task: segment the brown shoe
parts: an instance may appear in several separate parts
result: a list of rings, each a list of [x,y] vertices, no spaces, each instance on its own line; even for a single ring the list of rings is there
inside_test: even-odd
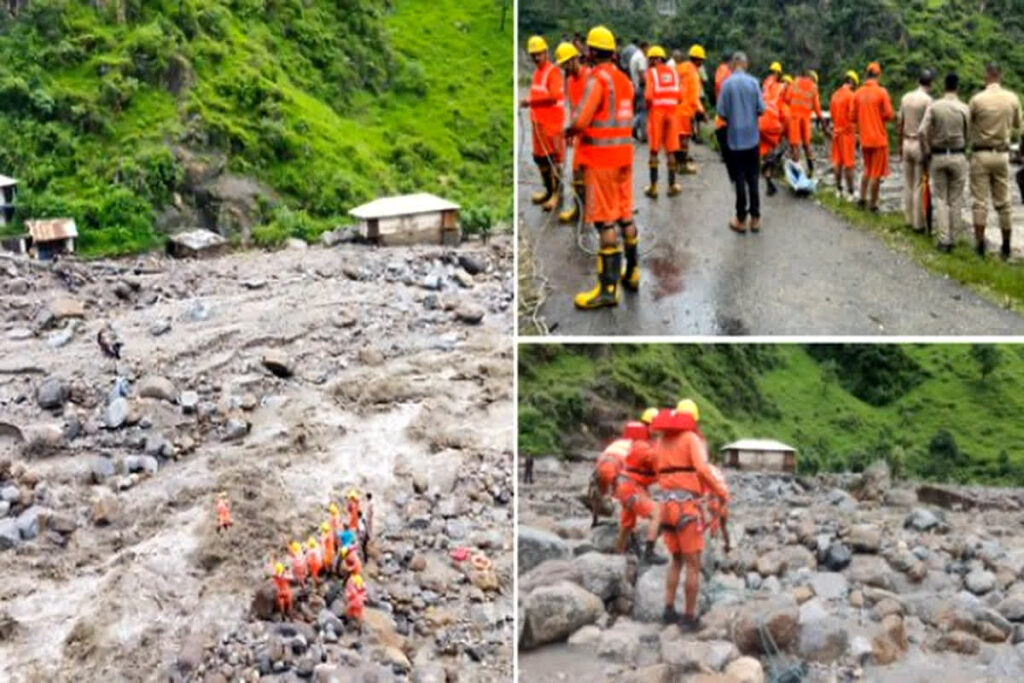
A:
[[[729,223],[729,228],[738,233],[745,233],[747,229],[746,222],[742,222],[735,218],[732,218]]]
[[[756,233],[760,231],[761,226],[761,222],[760,218],[751,218],[749,223],[749,227],[752,232]]]

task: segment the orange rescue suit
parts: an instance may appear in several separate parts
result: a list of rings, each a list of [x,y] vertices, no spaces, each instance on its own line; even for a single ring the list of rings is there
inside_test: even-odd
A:
[[[233,523],[231,518],[229,506],[227,501],[223,499],[218,499],[216,504],[217,522],[219,528],[226,528],[232,526]]]
[[[357,499],[349,499],[347,504],[348,518],[348,527],[358,534],[359,522],[359,503]]]
[[[680,102],[676,111],[679,135],[683,137],[690,137],[692,133],[692,120],[696,113],[705,111],[700,101],[701,81],[698,69],[691,61],[684,61],[676,66],[680,81]]]
[[[706,489],[728,501],[728,492],[712,475],[704,454],[704,446],[699,435],[695,431],[666,432],[656,448],[658,484],[662,491],[661,526],[666,547],[673,555],[694,553],[704,549],[702,515],[698,504]]]
[[[346,612],[346,616],[353,619],[361,620],[363,616],[363,611],[366,599],[366,589],[357,587],[354,579],[359,575],[354,575],[347,581],[345,593],[347,605]]]
[[[569,102],[569,107],[570,111],[574,115],[577,109],[582,101],[586,84],[590,74],[590,68],[581,64],[577,74],[568,76],[566,82],[566,89]],[[581,159],[584,153],[581,151],[582,143],[577,143],[572,165],[574,172],[581,167]]]
[[[648,69],[645,76],[645,98],[649,113],[648,120],[649,151],[655,155],[663,146],[668,153],[678,150],[679,141],[678,122],[675,112],[681,100],[681,89],[679,75],[673,68],[663,64],[659,64]]]
[[[533,128],[533,148],[532,152],[534,157],[551,157],[553,161],[560,162],[564,151],[564,141],[562,134],[565,116],[565,109],[562,72],[554,63],[547,61],[535,69],[528,100]]]
[[[854,97],[854,91],[847,82],[833,94],[830,103],[830,112],[833,134],[831,159],[834,165],[844,168],[853,168],[855,164],[855,127],[852,121],[852,109]]]
[[[617,439],[607,446],[599,456],[596,462],[594,475],[598,489],[602,495],[606,495],[614,484],[622,469],[632,441],[628,439]]]
[[[615,497],[621,504],[620,527],[626,529],[635,528],[638,517],[648,518],[654,513],[655,505],[646,489],[657,480],[657,474],[655,468],[654,452],[649,442],[644,440],[634,440],[631,445],[615,487]]]
[[[306,568],[306,559],[304,554],[301,550],[297,553],[291,551],[292,574],[295,579],[300,585],[304,583],[307,575]]]
[[[307,565],[310,577],[313,579],[314,584],[318,584],[318,579],[323,567],[321,554],[319,548],[308,548],[306,552]]]
[[[860,134],[860,143],[863,148],[888,147],[888,136],[884,125],[895,117],[889,95],[886,89],[880,86],[876,79],[868,79],[856,92],[853,97],[853,104],[851,110],[851,122],[858,127]]]
[[[764,79],[762,86],[762,94],[764,100],[775,99],[781,94],[784,83],[773,73]]]
[[[718,99],[722,86],[732,73],[732,71],[726,62],[724,62],[719,64],[715,72],[714,89],[716,101]]]
[[[728,521],[728,496],[723,499],[706,487],[705,492],[709,516],[710,536],[715,537],[720,529],[722,521]],[[728,495],[728,488],[723,472],[716,466],[709,463],[709,469],[712,475],[726,492]]]
[[[335,554],[335,534],[330,530],[321,532],[320,541],[321,548],[323,555],[323,561],[325,569],[329,572],[333,566]]]
[[[780,100],[767,100],[765,104],[765,110],[758,120],[760,142],[759,147],[759,153],[762,158],[770,153],[780,144],[785,128],[785,124],[780,107]]]
[[[276,590],[276,604],[278,609],[282,614],[290,612],[292,608],[292,594],[289,585],[289,579],[285,576],[278,576],[276,575],[272,577]]]

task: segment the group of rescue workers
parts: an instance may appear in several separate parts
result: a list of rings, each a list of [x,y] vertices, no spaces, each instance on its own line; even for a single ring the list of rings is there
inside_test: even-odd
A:
[[[332,502],[327,509],[328,516],[304,544],[297,540],[290,543],[287,549],[288,557],[286,562],[268,560],[267,569],[276,591],[275,606],[282,615],[290,617],[297,600],[307,596],[322,585],[327,586],[333,578],[338,578],[346,599],[346,618],[359,630],[367,597],[367,590],[361,557],[366,557],[371,531],[371,516],[363,514],[359,493],[351,489],[346,496],[346,508],[344,517],[337,503]],[[218,525],[220,526],[220,508],[218,508]],[[371,494],[366,494],[368,503]],[[293,590],[299,593],[293,596]]]
[[[528,96],[520,103],[530,111],[533,156],[544,186],[531,200],[549,212],[559,207],[566,187],[561,170],[567,147],[572,147],[572,206],[559,214],[560,222],[571,223],[580,218],[594,226],[600,237],[595,288],[576,294],[575,305],[584,310],[618,305],[621,286],[632,292],[639,290],[638,233],[633,217],[633,138],[637,109],[646,109],[650,182],[644,194],[658,198],[659,154],[666,152],[668,197],[681,193],[676,174],[698,172],[688,148],[707,112],[703,99],[706,52],[701,45],[692,45],[685,60],[677,50],[670,60],[663,46],[647,46],[643,82],[634,82],[620,65],[614,34],[602,25],[589,31],[584,46],[579,39],[557,45],[552,63],[544,37],[530,36],[526,47],[535,67]],[[954,107],[947,99],[956,100],[957,77],[947,78],[947,97],[933,103],[911,93],[903,100],[897,123],[907,179],[903,200],[909,223],[919,229],[920,205],[928,199],[920,181],[928,161],[935,170],[935,205],[940,211],[939,247],[948,252],[955,238],[967,166],[965,151],[969,141],[974,151],[970,170],[978,253],[984,255],[984,227],[989,193],[998,214],[1003,235],[1002,255],[1008,258],[1010,233],[1009,150],[1011,133],[1021,130],[1020,102],[1014,94],[1001,87],[998,67],[988,65],[985,90],[972,98],[970,107]],[[808,67],[796,78],[784,73],[781,63],[775,61],[749,109],[753,127],[750,218],[729,223],[738,232],[761,230],[756,177],[764,176],[769,196],[778,190],[772,181],[787,144],[794,162],[803,150],[809,175],[813,177],[812,118],[831,136],[831,160],[838,194],[843,198],[843,179],[852,200],[856,151],[860,146],[863,168],[858,205],[877,212],[880,180],[889,174],[889,141],[886,125],[896,117],[887,90],[879,84],[881,66],[874,61],[864,70],[864,83],[857,71],[848,71],[830,101],[828,118],[821,109],[818,72]],[[740,52],[724,57],[714,75],[715,133],[739,200],[745,191],[741,172],[729,163],[728,130],[732,116],[719,99],[730,77],[746,70],[746,56]],[[949,124],[953,109],[961,124],[958,128]],[[1024,171],[1018,178],[1024,195]],[[643,92],[641,103],[633,93]]]
[[[611,496],[620,503],[620,518],[615,552],[625,553],[628,547],[638,554],[643,562],[654,564],[665,562],[654,552],[659,534],[671,558],[666,580],[663,619],[665,623],[678,623],[686,631],[699,630],[697,606],[705,531],[713,538],[721,531],[726,554],[731,550],[727,527],[729,491],[722,471],[708,461],[706,441],[699,428],[699,408],[692,399],[683,399],[672,409],[647,408],[638,421],[627,422],[621,437],[610,444],[598,457],[592,478],[589,496],[595,526],[605,498]],[[675,597],[684,566],[686,570],[684,589],[684,610],[681,616],[676,612]],[[646,520],[645,548],[640,552],[634,533],[640,519]]]

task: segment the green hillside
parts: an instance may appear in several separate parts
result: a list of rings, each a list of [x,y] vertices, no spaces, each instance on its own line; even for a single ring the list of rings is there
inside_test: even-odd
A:
[[[640,0],[626,3],[610,0],[520,0],[520,34],[523,42],[530,33],[542,33],[555,40],[563,33],[585,32],[595,23],[605,23],[621,38],[641,37],[673,47],[686,47],[695,42],[705,45],[714,66],[723,52],[744,49],[750,56],[754,72],[765,72],[770,61],[781,60],[787,70],[795,72],[805,65],[819,70],[826,93],[851,67],[860,71],[872,60],[881,61],[884,82],[898,93],[911,86],[922,67],[932,66],[942,73],[950,69],[959,69],[965,91],[981,88],[984,64],[993,58],[1003,64],[1006,84],[1019,92],[1024,89],[1024,14],[1020,0],[860,0],[851,3],[832,0],[727,0],[704,2],[697,0]],[[676,7],[675,16],[659,15],[657,7]]]
[[[470,227],[511,216],[512,148],[511,21],[501,27],[502,3],[495,0],[106,0],[33,0],[14,18],[0,18],[0,172],[22,181],[18,219],[70,214],[79,221],[83,251],[105,253],[145,249],[157,242],[160,214],[178,195],[201,211],[203,195],[190,193],[179,149],[197,157],[224,156],[229,172],[264,183],[271,190],[253,234],[259,242],[295,234],[308,237],[344,221],[347,209],[383,193],[432,190],[462,203]]]
[[[946,480],[1024,484],[1024,346],[929,345],[641,345],[624,344],[609,346],[522,345],[519,363],[519,453],[539,455],[562,454],[580,448],[595,448],[613,435],[627,417],[635,417],[647,405],[668,406],[689,395],[699,402],[702,425],[713,452],[730,440],[746,437],[779,439],[798,449],[800,472],[859,470],[877,458],[886,458],[898,472],[919,477]]]

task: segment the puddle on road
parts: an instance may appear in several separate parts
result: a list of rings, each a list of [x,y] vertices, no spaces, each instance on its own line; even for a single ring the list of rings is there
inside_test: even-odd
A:
[[[642,264],[654,277],[656,282],[653,293],[653,300],[658,301],[666,297],[680,293],[684,288],[684,273],[692,260],[689,254],[680,250],[676,246],[669,244],[660,244],[655,246],[652,253],[643,259]]]

